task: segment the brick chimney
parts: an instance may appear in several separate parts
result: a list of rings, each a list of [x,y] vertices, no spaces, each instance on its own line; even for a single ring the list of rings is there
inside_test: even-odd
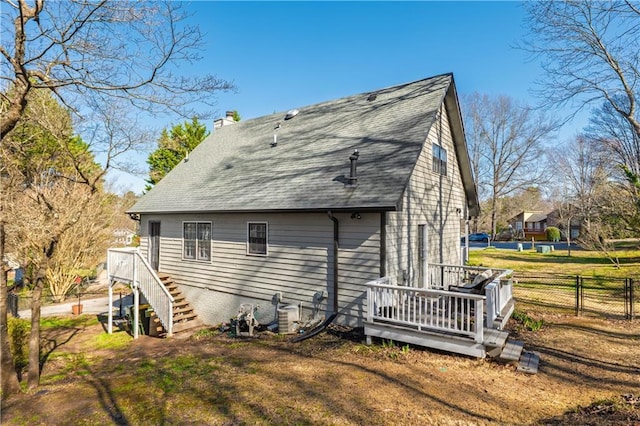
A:
[[[234,124],[235,123],[234,118],[234,111],[226,111],[226,113],[225,117],[224,117],[214,120],[214,130],[226,125]]]

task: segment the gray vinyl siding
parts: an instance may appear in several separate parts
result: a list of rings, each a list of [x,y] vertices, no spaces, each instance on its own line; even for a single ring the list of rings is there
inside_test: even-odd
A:
[[[420,286],[418,279],[419,264],[418,241],[418,225],[423,224],[427,227],[428,261],[434,263],[460,264],[460,229],[466,203],[465,195],[446,111],[442,106],[438,118],[429,132],[422,151],[411,175],[409,183],[403,195],[401,208],[396,212],[390,212],[387,217],[387,274],[400,284],[403,276],[407,277],[407,285]],[[447,150],[447,177],[432,171],[432,143],[436,143]]]
[[[333,311],[333,223],[327,215],[319,213],[257,214],[241,214],[143,215],[141,247],[146,254],[149,220],[161,221],[160,256],[160,271],[171,275],[201,318],[211,324],[227,321],[236,315],[240,303],[254,303],[260,305],[257,316],[261,322],[267,323],[275,319],[275,296],[281,293],[283,303],[302,304],[304,317],[318,313],[322,316],[328,310]],[[368,213],[359,220],[351,219],[349,214],[335,214],[340,223],[339,285],[338,299],[342,323],[357,324],[363,316],[366,291],[364,283],[378,276],[380,265],[379,213]],[[184,221],[212,222],[211,261],[182,260],[182,225]],[[268,256],[247,255],[247,222],[268,222]],[[325,294],[325,298],[318,305],[318,294]]]

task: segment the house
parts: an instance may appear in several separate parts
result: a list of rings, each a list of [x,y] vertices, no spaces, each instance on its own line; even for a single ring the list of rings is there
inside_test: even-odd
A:
[[[128,281],[138,287],[163,321],[169,335],[177,330],[173,292],[190,303],[188,318],[196,316],[206,324],[218,324],[236,316],[240,305],[253,303],[257,320],[264,324],[276,320],[283,305],[295,306],[300,319],[318,317],[353,326],[364,326],[368,337],[390,336],[400,341],[429,345],[420,329],[436,336],[435,347],[481,356],[486,355],[486,330],[501,328],[513,309],[510,282],[505,281],[506,270],[492,276],[486,294],[468,294],[449,291],[482,268],[462,268],[460,238],[467,221],[479,214],[479,204],[471,170],[453,75],[447,74],[234,123],[221,125],[180,164],[129,210],[140,218],[141,250],[109,250],[110,281]],[[170,291],[156,289],[152,281],[170,280]],[[471,349],[458,347],[449,341],[464,338]],[[395,331],[404,325],[410,330],[396,338]],[[447,318],[437,312],[448,308]]]
[[[136,232],[130,229],[126,228],[118,228],[113,231],[113,243],[118,246],[131,246],[133,242]]]
[[[540,211],[522,211],[517,215],[510,219],[508,222],[516,239],[527,239],[544,240],[546,239],[547,217],[547,213]]]
[[[564,239],[566,239],[567,229],[571,229],[569,235],[571,239],[575,239],[579,237],[582,229],[582,220],[576,215],[570,215],[570,216],[558,209],[555,209],[547,214],[547,225],[556,227],[560,229]]]

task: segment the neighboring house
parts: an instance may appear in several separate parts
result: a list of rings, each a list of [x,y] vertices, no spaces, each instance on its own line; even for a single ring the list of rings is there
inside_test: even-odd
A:
[[[508,221],[509,224],[513,232],[514,237],[518,239],[529,239],[534,238],[537,240],[542,240],[546,239],[547,218],[547,214],[540,211],[523,211]]]
[[[136,234],[136,232],[132,230],[124,228],[119,228],[114,230],[113,234],[114,238],[114,244],[118,246],[131,246],[131,245]]]
[[[240,304],[251,303],[261,306],[255,314],[261,323],[273,322],[279,300],[301,307],[301,317],[337,315],[335,322],[361,326],[383,316],[380,299],[370,300],[366,289],[384,291],[384,284],[369,283],[387,276],[382,282],[428,291],[434,305],[448,299],[449,316],[455,303],[432,289],[449,290],[445,278],[447,265],[461,265],[460,236],[467,220],[480,212],[469,160],[453,75],[447,74],[217,127],[192,153],[128,211],[139,216],[141,237],[140,257],[154,269],[170,276],[203,322],[214,325],[236,316]],[[511,301],[510,292],[495,309],[477,307],[466,314],[487,316],[487,327],[493,327],[493,320]],[[113,251],[111,281],[124,278],[126,259]],[[473,344],[478,345],[483,333],[482,319],[466,321]],[[386,303],[398,303],[420,293],[413,290],[407,297],[389,296]],[[448,319],[446,327],[462,327],[462,319]],[[423,329],[443,330],[445,326],[432,324]]]
[[[14,284],[18,286],[22,286],[24,277],[24,271],[22,267],[15,257],[11,254],[5,254],[2,262],[5,269],[7,273],[7,280],[13,280]]]
[[[570,238],[575,239],[579,237],[581,232],[582,226],[582,221],[577,217],[566,218],[561,215],[558,209],[552,211],[547,214],[547,225],[556,227],[560,229],[562,233],[564,239],[566,239],[566,230],[570,227]]]

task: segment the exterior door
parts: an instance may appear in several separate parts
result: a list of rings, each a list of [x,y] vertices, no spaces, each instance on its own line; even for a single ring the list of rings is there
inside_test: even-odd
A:
[[[148,259],[152,268],[156,271],[158,271],[159,265],[160,239],[160,222],[149,222],[149,248]]]
[[[418,284],[420,287],[427,288],[427,279],[428,257],[427,232],[426,224],[418,224]]]

